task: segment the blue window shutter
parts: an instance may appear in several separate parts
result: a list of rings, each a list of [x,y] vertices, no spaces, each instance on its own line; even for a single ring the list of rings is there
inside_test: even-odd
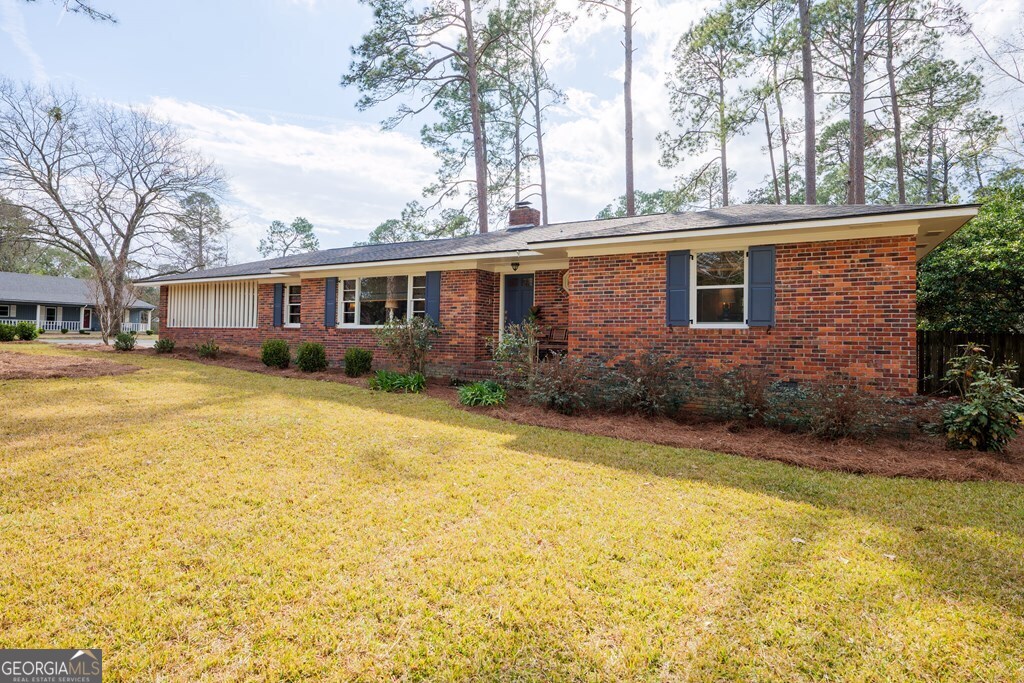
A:
[[[281,283],[274,284],[273,325],[275,327],[281,327],[283,323],[283,305],[284,285]]]
[[[435,323],[440,323],[440,300],[441,278],[441,271],[430,271],[426,273],[425,286],[425,307],[426,315],[432,319]]]
[[[688,326],[690,322],[690,250],[685,250],[668,252],[666,259],[666,325],[671,326]]]
[[[325,317],[324,324],[326,328],[332,328],[336,326],[337,314],[337,303],[338,281],[338,277],[328,277],[325,281],[325,298],[324,315]]]
[[[748,250],[749,285],[748,318],[747,322],[748,326],[770,327],[775,325],[775,258],[776,250],[774,245],[753,246]]]

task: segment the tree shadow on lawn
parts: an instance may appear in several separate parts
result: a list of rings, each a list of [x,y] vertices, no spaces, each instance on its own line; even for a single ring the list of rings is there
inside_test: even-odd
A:
[[[381,393],[333,382],[258,375],[276,392],[298,399],[327,401],[412,419],[491,432],[506,437],[505,447],[523,454],[591,464],[644,475],[736,489],[781,500],[808,505],[820,511],[853,515],[884,525],[898,534],[897,559],[927,573],[935,588],[954,595],[974,595],[1024,617],[1024,595],[1016,588],[1024,583],[1024,555],[1007,552],[1006,542],[1020,550],[1024,532],[1024,486],[1002,482],[951,482],[866,476],[815,470],[692,449],[682,449],[510,423],[476,413],[454,409],[444,401],[423,396]],[[192,376],[199,383],[237,387],[236,374],[241,371],[205,365]],[[970,567],[984,567],[992,576],[993,592],[965,580]]]
[[[1024,536],[1024,486],[987,482],[958,483],[872,477],[812,470],[771,462],[508,423],[483,415],[454,409],[443,401],[422,396],[386,394],[337,383],[269,376],[203,364],[147,358],[131,358],[142,366],[174,371],[174,381],[195,387],[188,400],[177,399],[157,411],[126,408],[117,421],[117,431],[159,428],[162,418],[190,413],[198,415],[211,406],[235,405],[244,413],[246,403],[271,392],[298,401],[323,401],[429,423],[486,431],[503,437],[504,447],[530,457],[543,457],[594,465],[645,476],[692,482],[703,486],[732,488],[773,499],[810,506],[791,524],[813,544],[814,533],[823,534],[846,515],[861,518],[891,530],[897,539],[891,549],[895,565],[923,573],[932,589],[952,597],[980,600],[1019,619],[1024,618],[1024,596],[1018,588],[1024,583],[1021,543]],[[104,410],[83,410],[56,426],[51,416],[34,417],[17,431],[37,439],[50,439],[78,429],[87,435],[107,432],[100,423]],[[162,374],[142,372],[116,379],[131,390],[160,391]],[[55,384],[45,395],[56,403],[63,387]],[[984,571],[988,578],[970,582],[973,567]],[[796,543],[786,554],[800,553]],[[123,458],[139,457],[128,452]]]

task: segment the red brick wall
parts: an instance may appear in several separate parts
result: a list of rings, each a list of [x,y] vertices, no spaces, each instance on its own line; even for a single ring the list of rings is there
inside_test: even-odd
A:
[[[569,323],[569,301],[568,294],[563,287],[563,277],[567,270],[536,271],[534,282],[534,304],[540,306],[540,323],[542,327],[567,327]]]
[[[760,364],[781,380],[819,380],[839,371],[859,378],[868,386],[888,393],[913,394],[916,386],[915,317],[915,239],[900,237],[778,245],[777,252],[776,328],[704,329],[665,326],[665,252],[576,258],[570,262],[570,353],[619,360],[641,349],[657,348],[690,361],[698,374],[737,364]]]
[[[259,284],[258,289],[258,304],[257,329],[185,328],[164,326],[160,337],[173,339],[179,347],[186,348],[213,339],[224,349],[257,356],[264,341],[272,338],[285,339],[294,346],[303,341],[314,341],[324,344],[329,360],[332,364],[340,363],[348,346],[358,346],[374,349],[375,365],[386,366],[396,363],[379,345],[372,329],[328,328],[324,326],[325,278],[302,279],[301,328],[273,327],[273,284]],[[489,272],[474,270],[442,271],[441,298],[441,322],[443,330],[430,355],[430,361],[439,371],[491,357],[485,341],[497,333],[498,297],[498,275]],[[159,309],[161,319],[166,320],[168,288],[161,286]]]

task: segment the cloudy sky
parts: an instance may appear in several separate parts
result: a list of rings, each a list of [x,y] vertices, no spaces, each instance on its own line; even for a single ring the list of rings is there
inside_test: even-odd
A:
[[[337,85],[349,62],[349,49],[370,25],[369,11],[355,0],[177,0],[173,3],[135,0],[94,0],[96,5],[117,15],[119,24],[93,23],[45,1],[0,0],[0,74],[18,79],[72,85],[87,96],[118,103],[143,105],[178,124],[204,153],[219,163],[230,177],[231,195],[223,204],[236,225],[231,258],[237,262],[255,258],[257,240],[271,220],[305,216],[316,225],[323,248],[352,244],[384,219],[396,216],[407,201],[417,199],[437,168],[433,155],[418,145],[418,123],[385,133],[378,125],[388,109],[361,113],[354,108],[358,94]],[[568,94],[567,102],[552,114],[546,138],[552,221],[590,218],[622,192],[621,26],[584,15],[552,50],[551,77]],[[719,0],[643,0],[637,19],[637,56],[634,82],[637,187],[644,190],[670,186],[683,169],[665,170],[658,165],[657,133],[671,127],[664,82],[673,45],[691,23]],[[752,134],[729,148],[739,175],[737,195],[742,197],[769,172],[760,137]],[[977,0],[968,4],[980,31],[1000,35],[1018,26],[1023,0]],[[950,45],[950,50],[966,54],[966,45]]]

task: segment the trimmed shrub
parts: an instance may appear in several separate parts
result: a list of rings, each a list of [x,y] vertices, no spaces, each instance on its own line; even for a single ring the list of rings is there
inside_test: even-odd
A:
[[[135,349],[137,338],[134,332],[120,332],[115,337],[114,346],[115,350],[122,351],[130,351]]]
[[[213,339],[198,345],[195,350],[199,357],[204,358],[218,358],[220,351],[220,347]]]
[[[296,364],[299,369],[305,372],[317,372],[325,370],[328,366],[325,348],[322,344],[314,342],[304,342],[297,347],[296,354]]]
[[[761,415],[761,419],[766,426],[788,432],[808,432],[812,430],[814,418],[811,406],[811,394],[808,389],[793,382],[778,381],[769,386],[765,408]]]
[[[5,324],[0,324],[0,342],[9,342],[15,339],[17,331],[15,325]]]
[[[380,344],[392,355],[406,364],[409,373],[424,373],[427,355],[432,347],[432,340],[440,335],[440,326],[428,317],[414,317],[408,320],[395,319],[376,329],[375,334]]]
[[[291,361],[290,350],[288,344],[285,340],[277,339],[270,339],[263,343],[261,349],[261,360],[265,366],[283,369],[288,367]]]
[[[60,332],[62,333],[60,334],[67,334],[69,330],[66,328],[61,328]]]
[[[359,347],[351,347],[346,350],[344,357],[344,370],[346,375],[350,377],[356,377],[369,373],[372,367],[373,355],[372,350]]]
[[[712,417],[719,420],[738,422],[754,422],[761,420],[768,405],[768,395],[772,382],[768,374],[763,368],[755,366],[740,366],[715,375],[707,385],[705,412]]]
[[[371,389],[393,393],[397,392],[418,393],[423,391],[426,382],[423,374],[417,372],[405,374],[387,370],[379,370],[369,379],[369,385]]]
[[[846,437],[870,437],[876,435],[885,428],[886,419],[881,401],[876,397],[864,391],[853,378],[843,375],[837,375],[828,380],[814,384],[808,394],[807,405],[809,416],[811,434],[824,439],[838,439]]]
[[[679,361],[656,351],[648,351],[614,369],[608,370],[596,369],[592,390],[592,407],[621,412],[634,412],[649,416],[674,416],[693,394],[694,382],[692,370],[681,366]]]
[[[587,407],[590,390],[588,375],[590,368],[582,359],[556,355],[539,363],[533,376],[527,384],[527,397],[530,402],[566,415],[571,415]]]
[[[172,353],[176,345],[173,339],[161,338],[156,341],[154,345],[154,348],[157,353]]]
[[[150,329],[147,329],[145,332],[146,335],[150,335],[151,337],[154,333],[154,330]]]
[[[24,341],[31,341],[38,338],[40,331],[38,327],[33,322],[27,321],[20,321],[15,327],[17,338]]]
[[[459,388],[458,392],[460,403],[470,406],[497,406],[505,404],[507,396],[505,389],[495,381],[487,380],[464,385]]]
[[[949,361],[949,369],[944,381],[957,387],[961,394],[961,400],[944,408],[942,412],[942,424],[949,448],[972,448],[985,451],[1002,451],[1024,426],[1024,393],[1012,383],[1018,367],[1009,363],[996,367],[980,346],[966,346],[960,356]]]
[[[80,329],[79,332],[80,335],[88,335],[90,334],[90,330]]]

